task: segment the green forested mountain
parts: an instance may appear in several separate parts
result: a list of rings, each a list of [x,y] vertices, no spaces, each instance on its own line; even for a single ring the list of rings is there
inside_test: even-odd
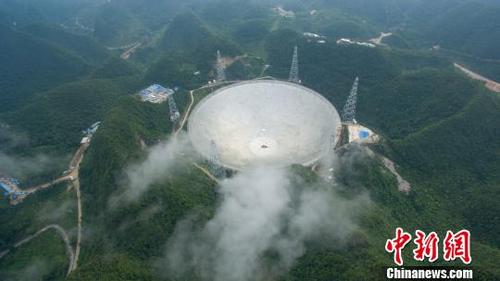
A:
[[[131,13],[131,12],[121,7],[117,7],[111,4],[108,4],[103,6],[96,16],[94,36],[99,41],[111,46],[132,43],[140,39],[139,35],[143,32],[141,29],[142,27],[140,23]]]
[[[5,26],[0,26],[0,36],[2,39],[0,43],[0,59],[2,63],[0,66],[0,111],[7,111],[19,105],[35,92],[46,90],[54,86],[76,79],[89,71],[89,65],[79,57],[64,49],[54,44],[36,38],[30,35]]]
[[[497,120],[499,116],[499,97],[494,95],[480,91],[468,103],[463,109],[451,116],[429,126],[401,140],[395,141],[393,146],[394,152],[411,176],[417,178],[429,189],[434,189],[442,194],[442,200],[451,206],[452,210],[456,210],[455,214],[463,217],[471,231],[478,233],[478,239],[495,247],[500,246],[496,230],[498,226],[498,203],[498,187],[500,163],[498,156],[493,151],[499,152],[499,144],[495,140],[500,131]]]
[[[424,46],[428,48],[435,45],[473,55],[481,58],[498,59],[499,33],[498,19],[500,15],[500,7],[496,1],[473,0],[445,0],[437,1],[415,0],[400,1],[386,0],[375,1],[359,0],[350,1],[344,0],[335,0],[333,1],[306,1],[300,5],[289,5],[297,10],[328,9],[346,12],[350,17],[354,15],[365,20],[369,18],[371,25],[387,31],[401,31],[405,33],[405,37],[409,38],[415,46]],[[346,29],[357,35],[348,35],[348,33],[339,33],[346,37],[363,35],[363,31],[352,20],[339,23],[337,30]],[[345,15],[335,17],[338,19]]]
[[[97,121],[103,121],[81,163],[79,178],[83,211],[83,237],[77,270],[65,277],[69,264],[63,239],[54,231],[48,231],[17,248],[12,245],[50,224],[58,224],[66,230],[74,248],[77,235],[77,199],[75,191],[63,183],[30,196],[22,204],[11,206],[0,192],[0,280],[151,280],[166,281],[211,279],[194,269],[179,277],[170,272],[165,261],[170,241],[187,217],[192,224],[182,226],[197,230],[213,219],[225,196],[218,185],[193,163],[205,168],[208,164],[187,152],[171,161],[167,148],[175,127],[169,119],[169,103],[157,104],[143,103],[133,94],[153,83],[179,88],[174,97],[182,114],[190,104],[189,92],[215,79],[216,51],[220,50],[228,65],[226,73],[229,80],[244,80],[268,75],[281,80],[288,79],[293,48],[298,45],[301,84],[319,92],[341,111],[356,76],[360,78],[356,120],[381,135],[381,143],[369,146],[372,150],[393,160],[398,171],[412,185],[409,195],[398,191],[397,180],[377,158],[370,157],[361,147],[351,146],[338,150],[334,182],[327,182],[308,168],[296,166],[288,168],[292,178],[308,189],[321,185],[335,196],[341,214],[351,211],[341,207],[357,197],[365,198],[351,223],[355,226],[348,236],[337,239],[335,234],[344,230],[341,225],[327,235],[315,236],[296,247],[301,251],[288,268],[281,263],[278,249],[270,248],[258,258],[264,271],[244,280],[385,280],[381,268],[393,265],[392,256],[384,251],[385,242],[399,225],[407,231],[436,231],[442,239],[447,230],[470,229],[472,236],[472,265],[476,280],[500,280],[499,202],[500,198],[500,97],[452,66],[456,61],[492,79],[500,79],[497,51],[498,5],[493,1],[356,0],[312,1],[167,1],[162,0],[122,1],[80,0],[70,5],[61,0],[9,0],[0,3],[0,19],[5,24],[0,27],[0,160],[35,159],[41,155],[51,160],[43,172],[22,174],[22,186],[31,186],[58,177],[65,170],[82,137],[81,131]],[[140,187],[131,200],[127,197],[130,168],[149,159],[151,155],[170,160],[168,168],[151,164],[138,174],[156,171],[156,180],[147,188]],[[364,41],[391,30],[395,35],[384,39],[385,46],[337,45],[336,38],[344,37]],[[63,27],[74,23],[77,16],[95,32],[85,32]],[[305,38],[302,32],[316,32],[326,36],[324,44]],[[414,261],[410,249],[404,249],[405,265],[430,265]],[[294,12],[294,17],[284,17],[272,8],[277,5]],[[144,43],[128,56],[121,56],[135,42]],[[195,91],[195,103],[213,90]],[[439,43],[441,50],[428,50]],[[435,265],[451,265],[440,260]],[[458,260],[451,266],[464,266]]]
[[[0,123],[9,127],[16,134],[21,134],[27,139],[20,145],[6,145],[1,152],[11,154],[18,154],[28,157],[40,155],[61,155],[61,160],[67,158],[75,149],[81,138],[81,131],[102,118],[118,96],[128,94],[139,89],[141,85],[136,83],[142,78],[136,76],[140,74],[135,67],[117,58],[112,57],[104,47],[87,37],[72,34],[54,27],[33,25],[20,30],[3,27],[2,31],[7,40],[0,43],[4,63],[1,67],[0,110]],[[50,168],[48,174],[40,176],[44,178],[51,177],[62,172],[66,164],[62,162]],[[41,180],[37,177],[32,180],[28,180],[26,184]]]
[[[163,48],[171,50],[181,50],[184,48],[190,48],[203,45],[205,41],[211,37],[210,31],[206,28],[195,14],[187,12],[176,16],[169,25],[164,35],[160,44]],[[189,37],[185,35],[189,33]]]
[[[70,51],[75,55],[80,57],[87,62],[91,64],[99,64],[109,56],[108,52],[104,47],[93,40],[81,35],[72,34],[58,27],[45,25],[28,25],[21,30],[38,38],[59,46]]]
[[[217,49],[226,56],[235,56],[241,54],[237,45],[230,40],[219,36],[210,31],[204,23],[193,13],[181,13],[174,18],[167,28],[163,35],[158,47],[160,56],[149,68],[145,75],[145,80],[151,83],[155,81],[163,81],[169,85],[173,85],[188,88],[195,88],[202,85],[209,79],[214,79],[215,75],[214,70]],[[197,76],[193,74],[198,71],[201,73]]]
[[[187,1],[173,1],[151,0],[124,0],[120,1],[107,1],[106,6],[121,11],[125,10],[132,15],[146,27],[149,29],[154,30],[160,29],[175,15],[185,6],[195,1],[191,0]]]
[[[11,25],[14,21],[17,25],[22,26],[42,22],[55,24],[68,21],[77,14],[79,10],[85,7],[96,4],[103,3],[105,0],[74,0],[70,1],[58,0],[46,0],[42,1],[32,0],[5,0],[0,3],[0,10],[6,15],[6,19]]]
[[[445,48],[452,49],[483,58],[500,60],[500,55],[498,51],[500,48],[500,27],[497,20],[500,16],[500,7],[494,7],[478,3],[470,2],[449,10],[439,18],[433,21],[431,25],[425,31],[431,40]]]

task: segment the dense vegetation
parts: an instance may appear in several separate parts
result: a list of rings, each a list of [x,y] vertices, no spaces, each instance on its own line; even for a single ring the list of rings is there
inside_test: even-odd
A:
[[[500,47],[500,28],[497,23],[500,16],[500,7],[493,7],[470,2],[459,6],[447,12],[440,18],[436,20],[425,31],[433,42],[449,49],[453,49],[482,58],[495,59],[500,59],[500,55],[498,51]]]
[[[53,44],[56,44],[71,52],[75,55],[80,57],[90,64],[98,64],[107,58],[109,54],[103,46],[85,36],[70,33],[60,28],[46,25],[30,25],[23,28],[22,31],[23,31]]]
[[[46,225],[56,223],[70,230],[76,226],[76,210],[74,193],[67,193],[65,185],[58,185],[51,189],[34,195],[21,205],[14,207],[8,206],[6,200],[2,200],[0,207],[0,219],[2,223],[0,227],[0,244],[2,249],[10,249],[11,253],[0,260],[0,280],[31,280],[35,279],[52,280],[62,280],[66,274],[68,265],[65,246],[59,235],[52,230],[47,231],[28,243],[16,249],[11,248],[13,244],[36,232]]]
[[[49,88],[75,79],[85,74],[90,68],[83,60],[64,49],[45,41],[36,38],[28,34],[13,29],[9,27],[0,25],[0,37],[3,38],[0,43],[0,59],[2,62],[0,66],[0,112],[10,110],[20,105],[35,92],[49,89]]]
[[[339,169],[336,173],[337,185],[330,185],[331,189],[346,197],[367,193],[372,202],[356,221],[360,227],[343,243],[327,238],[307,241],[306,250],[289,272],[279,276],[277,280],[355,280],[382,280],[381,266],[392,265],[392,258],[382,250],[398,225],[409,230],[437,231],[441,238],[446,230],[470,229],[473,237],[472,256],[477,280],[499,280],[500,242],[499,238],[500,164],[500,98],[453,68],[452,63],[459,62],[493,79],[500,77],[498,58],[498,7],[492,0],[470,5],[460,0],[429,2],[421,1],[363,0],[283,1],[284,8],[295,11],[295,18],[282,18],[274,12],[269,1],[165,1],[161,0],[121,1],[78,0],[71,4],[61,0],[27,1],[9,0],[0,2],[0,102],[0,134],[5,126],[26,138],[21,144],[9,145],[9,137],[0,135],[0,153],[18,157],[49,155],[54,161],[42,174],[26,174],[22,179],[24,186],[54,178],[65,169],[82,136],[81,131],[97,120],[103,122],[84,158],[80,172],[83,206],[84,239],[78,268],[66,280],[174,280],[158,271],[157,261],[164,256],[165,246],[177,223],[187,216],[197,216],[199,226],[211,218],[220,200],[216,185],[191,163],[191,159],[182,158],[147,190],[128,202],[116,201],[125,190],[125,170],[129,165],[142,162],[151,148],[168,140],[174,128],[168,118],[168,105],[143,103],[133,94],[153,82],[179,88],[175,98],[182,112],[188,105],[188,92],[215,78],[214,66],[217,49],[226,57],[238,57],[227,69],[228,79],[246,79],[267,75],[286,80],[294,45],[299,47],[300,73],[303,84],[320,92],[338,108],[342,108],[355,77],[360,78],[357,121],[372,128],[383,137],[383,141],[371,149],[394,159],[401,174],[413,185],[409,195],[398,192],[395,177],[358,147],[339,151]],[[12,245],[48,224],[57,223],[64,227],[75,242],[76,210],[74,191],[68,192],[65,185],[59,185],[30,197],[20,205],[10,207],[4,197],[0,203],[0,253],[7,249],[11,252],[0,260],[0,280],[64,280],[68,263],[63,242],[55,232],[48,231],[20,248],[13,250]],[[338,37],[366,40],[382,31],[398,31],[384,40],[388,47],[339,46],[334,43]],[[145,44],[127,60],[119,58],[120,50],[106,50],[105,46],[125,45],[139,41]],[[309,168],[293,167],[294,174],[305,181],[321,181]],[[327,43],[319,44],[301,35],[309,30],[327,36]],[[95,30],[91,32],[54,25],[73,26],[75,17]],[[408,265],[423,265],[411,260],[411,251],[404,251]],[[443,46],[439,51],[428,51],[434,43]],[[210,92],[197,92],[196,101]]]

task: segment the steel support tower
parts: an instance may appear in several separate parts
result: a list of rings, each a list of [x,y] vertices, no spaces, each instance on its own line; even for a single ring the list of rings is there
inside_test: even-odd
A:
[[[209,165],[210,171],[216,178],[224,178],[227,176],[226,171],[224,167],[220,165],[219,154],[216,143],[212,140],[211,143],[211,153],[209,161]]]
[[[173,96],[174,96],[174,94],[170,94],[168,98],[169,111],[170,119],[171,122],[176,123],[180,118],[180,113],[176,105],[176,103]]]
[[[360,78],[356,77],[352,88],[349,96],[343,109],[342,116],[342,121],[346,123],[355,123],[355,116],[356,112],[357,98],[359,79]]]
[[[217,76],[216,81],[219,82],[224,81],[226,80],[225,67],[224,63],[222,59],[220,51],[218,49],[217,54],[217,59],[216,66]]]
[[[294,50],[293,57],[290,71],[289,76],[289,81],[295,83],[301,83],[301,81],[299,77],[299,70],[298,51],[298,47],[296,46],[295,45]]]

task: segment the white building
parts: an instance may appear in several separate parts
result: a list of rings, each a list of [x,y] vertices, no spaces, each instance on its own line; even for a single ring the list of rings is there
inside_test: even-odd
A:
[[[371,48],[375,48],[376,46],[375,44],[363,42],[354,41],[348,38],[342,38],[336,41],[338,42],[335,42],[339,45],[358,45],[367,47]]]
[[[166,88],[158,84],[153,84],[147,88],[140,91],[139,95],[142,101],[145,102],[158,103],[162,103],[166,101],[170,95],[174,94],[173,90],[169,88]]]
[[[83,137],[81,141],[81,144],[88,144],[90,141],[90,137]]]

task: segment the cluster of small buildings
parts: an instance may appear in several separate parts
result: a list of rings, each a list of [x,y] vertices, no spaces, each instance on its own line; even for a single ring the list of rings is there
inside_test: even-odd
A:
[[[101,122],[100,121],[93,124],[87,129],[82,132],[84,135],[84,136],[81,141],[81,144],[89,144],[92,137],[96,132],[101,124]]]
[[[363,42],[355,41],[348,38],[342,38],[336,41],[337,45],[357,45],[371,48],[375,48],[376,46],[375,44]]]
[[[168,88],[166,88],[158,84],[154,84],[144,89],[139,92],[139,95],[142,101],[145,102],[158,103],[156,104],[162,103],[166,101],[170,95],[174,94],[175,90]]]
[[[4,197],[11,199],[13,201],[24,198],[27,194],[18,188],[19,182],[17,179],[13,178],[2,177],[4,178],[0,178],[0,189],[3,193]]]
[[[178,87],[174,87],[174,89],[164,87],[158,84],[154,84],[140,91],[139,94],[141,101],[145,102],[149,102],[153,103],[158,104],[168,101],[170,120],[175,123],[180,119],[180,113],[178,109],[174,99],[174,95],[179,89]],[[193,74],[198,75],[201,73],[198,71]]]
[[[308,32],[303,33],[303,35],[306,39],[307,37],[308,42],[314,41],[319,44],[325,44],[326,42],[326,38],[325,36],[314,33]]]

